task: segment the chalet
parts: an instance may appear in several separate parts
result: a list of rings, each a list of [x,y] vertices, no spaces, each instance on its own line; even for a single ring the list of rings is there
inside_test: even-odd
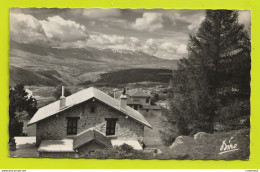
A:
[[[127,105],[133,108],[143,114],[144,113],[148,113],[161,114],[162,112],[162,107],[157,105],[152,105],[151,102],[151,97],[150,95],[146,93],[141,90],[136,90],[138,91],[132,90],[127,90],[127,94],[126,92],[127,98]]]
[[[38,150],[41,156],[46,157],[73,157],[80,153],[86,153],[97,149],[101,149],[111,147],[116,144],[130,143],[134,148],[136,144],[139,149],[144,137],[144,127],[148,127],[151,128],[151,126],[143,116],[141,113],[128,106],[127,105],[127,95],[121,95],[119,100],[115,99],[103,92],[95,88],[91,87],[80,91],[67,97],[63,97],[64,90],[63,88],[61,99],[39,109],[27,125],[36,124],[36,145],[39,147]]]

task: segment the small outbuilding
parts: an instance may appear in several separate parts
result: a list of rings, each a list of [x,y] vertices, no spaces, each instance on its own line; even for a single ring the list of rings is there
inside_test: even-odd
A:
[[[104,135],[104,134],[93,128],[91,128],[77,135],[73,140],[73,148],[76,152],[85,154],[96,150],[99,149],[109,148],[113,146],[112,145],[110,139]]]

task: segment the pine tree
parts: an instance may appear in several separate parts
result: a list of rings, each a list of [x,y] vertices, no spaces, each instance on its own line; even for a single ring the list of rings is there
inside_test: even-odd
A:
[[[13,139],[14,136],[18,136],[22,134],[23,130],[23,122],[21,119],[21,118],[25,118],[29,119],[34,115],[37,110],[37,103],[36,99],[32,97],[28,97],[28,93],[26,92],[24,86],[21,84],[19,84],[14,87],[15,88],[10,88],[9,91],[9,134],[10,140]],[[28,116],[20,116],[19,113],[24,111],[27,112]]]
[[[173,90],[175,97],[171,101],[171,113],[166,114],[167,119],[175,118],[174,122],[169,119],[169,125],[173,126],[177,126],[179,135],[199,131],[204,131],[212,133],[214,130],[214,125],[218,118],[223,107],[238,99],[249,100],[250,94],[250,70],[251,66],[250,55],[250,39],[242,24],[238,24],[238,15],[237,11],[225,10],[207,10],[205,19],[201,24],[196,34],[191,36],[188,45],[188,57],[180,59],[178,69],[173,74]]]

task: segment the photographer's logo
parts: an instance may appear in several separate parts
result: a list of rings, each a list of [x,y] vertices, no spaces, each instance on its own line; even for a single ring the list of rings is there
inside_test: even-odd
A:
[[[227,142],[227,139],[223,140],[222,144],[220,148],[220,153],[218,154],[222,154],[235,151],[239,150],[238,147],[237,143],[233,143],[233,141],[234,137],[231,137]]]

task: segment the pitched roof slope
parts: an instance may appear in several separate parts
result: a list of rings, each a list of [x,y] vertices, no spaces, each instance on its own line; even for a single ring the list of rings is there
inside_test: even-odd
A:
[[[111,147],[112,145],[110,139],[106,137],[106,136],[95,129],[93,128],[91,128],[77,135],[73,140],[73,149],[79,148],[80,147],[89,142],[94,140],[95,141],[101,144],[106,147]]]
[[[74,152],[73,147],[73,140],[71,139],[64,139],[62,140],[42,140],[40,145],[38,149],[38,152]]]
[[[67,106],[62,109],[60,109],[60,100],[54,102],[39,109],[27,125],[31,125],[58,113],[66,110],[78,104],[86,101],[92,98],[95,98],[104,103],[114,108],[124,114],[151,128],[151,126],[143,116],[142,114],[128,106],[127,105],[125,109],[121,109],[120,106],[119,100],[117,100],[113,98],[105,93],[93,87],[90,87],[90,88],[82,90],[78,92],[67,97],[66,98],[66,105]]]

